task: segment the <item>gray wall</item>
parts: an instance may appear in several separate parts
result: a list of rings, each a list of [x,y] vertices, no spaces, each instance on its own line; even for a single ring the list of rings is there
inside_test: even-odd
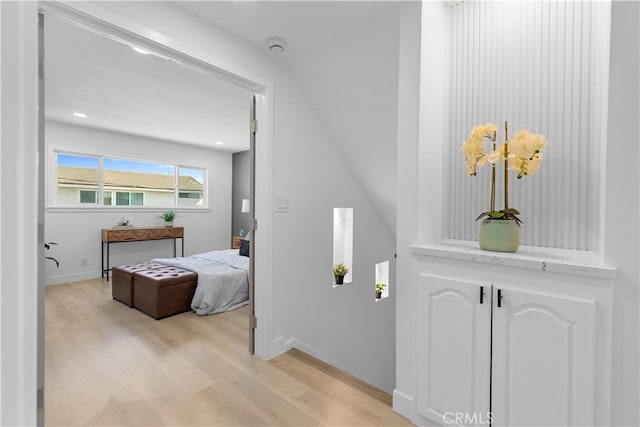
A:
[[[237,236],[241,227],[246,231],[248,231],[250,214],[241,212],[242,199],[248,199],[250,191],[250,151],[244,151],[233,154],[233,175],[232,198],[232,236]]]

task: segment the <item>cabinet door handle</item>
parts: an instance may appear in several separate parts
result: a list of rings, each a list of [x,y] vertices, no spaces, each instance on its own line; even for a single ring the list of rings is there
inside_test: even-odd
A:
[[[482,304],[483,304],[484,290],[484,286],[480,286],[480,296],[479,303]]]
[[[497,292],[497,306],[499,309],[502,305],[501,301],[502,299],[502,293],[501,289],[498,289]]]

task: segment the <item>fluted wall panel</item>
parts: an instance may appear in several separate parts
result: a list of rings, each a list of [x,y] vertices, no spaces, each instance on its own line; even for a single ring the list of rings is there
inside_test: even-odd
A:
[[[606,134],[606,107],[608,76],[608,51],[610,27],[610,1],[512,1],[496,2],[464,1],[451,6],[449,43],[447,124],[445,134],[446,147],[444,151],[445,176],[443,180],[445,199],[444,239],[477,240],[479,225],[474,220],[479,213],[489,209],[490,168],[479,169],[477,177],[467,176],[460,147],[474,125],[490,122],[499,124],[498,142],[504,141],[504,120],[509,122],[509,136],[523,128],[545,135],[549,142],[538,174],[517,180],[514,173],[510,173],[510,206],[517,208],[524,223],[521,229],[521,244],[536,246],[591,251],[598,251],[601,168],[605,162],[601,155]],[[503,209],[502,168],[498,174],[496,208]]]

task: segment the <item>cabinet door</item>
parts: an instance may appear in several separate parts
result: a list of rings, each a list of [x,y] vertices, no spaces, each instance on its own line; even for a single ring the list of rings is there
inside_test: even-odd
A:
[[[418,393],[420,414],[439,424],[452,424],[456,414],[468,414],[462,424],[486,424],[489,408],[491,289],[486,284],[474,283],[424,274],[420,276],[419,296],[420,300],[419,339],[419,360],[418,364],[419,378]],[[484,292],[482,304],[480,302],[480,292],[483,285]]]
[[[492,404],[494,424],[498,426],[528,425],[533,426],[586,426],[594,424],[596,301],[577,297],[510,289],[494,285],[492,385]],[[502,291],[501,307],[498,307],[498,290]]]

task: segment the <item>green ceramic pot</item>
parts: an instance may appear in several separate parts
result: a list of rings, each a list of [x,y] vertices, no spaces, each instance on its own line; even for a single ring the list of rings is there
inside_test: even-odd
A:
[[[505,252],[517,252],[519,245],[519,228],[515,220],[485,219],[481,225],[479,237],[479,244],[481,249],[490,251]]]

